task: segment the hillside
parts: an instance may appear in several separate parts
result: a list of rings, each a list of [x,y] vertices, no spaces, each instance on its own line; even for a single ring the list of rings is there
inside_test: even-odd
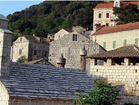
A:
[[[7,16],[7,17],[9,20],[9,29],[14,32],[14,41],[18,36],[25,35],[30,35],[35,34],[39,36],[47,37],[48,33],[54,33],[58,31],[58,30],[62,28],[69,29],[73,26],[79,25],[85,28],[92,29],[93,15],[93,9],[96,5],[96,4],[100,2],[93,2],[89,1],[85,2],[77,1],[44,1],[38,5],[34,5],[19,12],[16,12]]]

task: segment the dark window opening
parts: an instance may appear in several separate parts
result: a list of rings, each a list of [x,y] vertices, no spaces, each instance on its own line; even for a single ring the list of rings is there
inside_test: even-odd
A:
[[[101,13],[99,13],[98,18],[101,18]]]
[[[106,13],[106,18],[109,18],[109,13]]]
[[[77,41],[77,35],[75,34],[73,34],[73,38],[72,41]]]
[[[34,50],[34,55],[37,55],[37,50]]]
[[[22,53],[22,49],[19,49],[19,55],[23,54]]]

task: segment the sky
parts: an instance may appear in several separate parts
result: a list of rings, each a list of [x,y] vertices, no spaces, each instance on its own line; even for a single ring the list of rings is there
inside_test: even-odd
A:
[[[17,1],[11,0],[7,0],[3,1],[5,0],[0,0],[0,14],[4,15],[5,16],[10,15],[8,14],[13,14],[15,12],[23,10],[33,5],[38,4],[44,1],[45,0],[33,0],[35,1],[31,0],[33,1],[29,0],[15,0]]]

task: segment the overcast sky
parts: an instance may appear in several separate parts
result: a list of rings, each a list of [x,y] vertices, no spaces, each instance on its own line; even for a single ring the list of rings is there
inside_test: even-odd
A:
[[[11,0],[6,0],[4,1],[0,0],[0,14],[4,15],[5,16],[6,16],[15,12],[18,11],[24,10],[26,8],[30,7],[32,5],[38,4],[44,1],[45,0],[33,0],[35,1],[31,0],[33,1],[29,0],[15,0],[17,1]]]

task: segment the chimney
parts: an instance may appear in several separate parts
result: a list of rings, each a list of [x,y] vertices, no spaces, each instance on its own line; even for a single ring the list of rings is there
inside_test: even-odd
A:
[[[80,68],[84,70],[85,72],[86,70],[86,58],[85,60],[86,53],[85,46],[83,46],[83,47],[80,51]]]
[[[0,40],[0,79],[5,79],[9,77],[9,73],[10,59],[11,44],[12,36],[12,32],[10,30],[6,29],[0,29],[0,37],[1,35]]]
[[[66,60],[63,56],[63,54],[61,54],[61,55],[57,60],[57,67],[64,67],[65,66]]]
[[[120,7],[120,0],[114,0],[114,7]]]

